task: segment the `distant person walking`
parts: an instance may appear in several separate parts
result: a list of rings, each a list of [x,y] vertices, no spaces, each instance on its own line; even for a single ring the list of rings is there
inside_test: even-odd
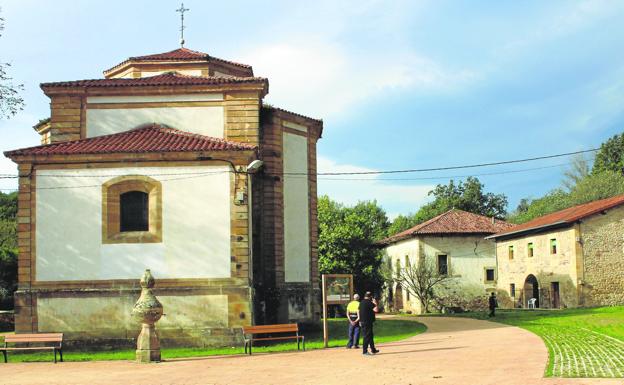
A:
[[[495,317],[495,310],[498,306],[497,299],[494,292],[493,291],[488,299],[489,309],[490,310],[489,317]]]
[[[375,320],[375,315],[378,311],[377,302],[372,296],[371,292],[365,292],[364,300],[359,303],[358,314],[363,336],[363,355],[377,354],[380,351],[375,348],[374,341],[373,327]],[[369,354],[368,349],[370,345],[371,352]]]
[[[346,348],[351,349],[352,347],[359,348],[360,325],[359,320],[358,311],[360,303],[360,298],[359,294],[354,294],[353,299],[347,306],[347,318],[349,323],[348,332],[348,342]]]

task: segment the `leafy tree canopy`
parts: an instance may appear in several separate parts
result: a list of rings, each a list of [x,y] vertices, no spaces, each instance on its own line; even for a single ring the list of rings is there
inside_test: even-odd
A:
[[[508,218],[509,221],[515,223],[523,223],[538,217],[573,206],[622,194],[624,194],[624,175],[614,171],[607,170],[600,172],[590,174],[579,180],[568,192],[561,188],[553,190],[541,198],[532,200],[528,199],[523,199],[517,209]]]
[[[387,232],[388,222],[386,214],[382,208],[378,206],[376,201],[370,201],[360,202],[352,207],[348,207],[332,200],[326,196],[321,196],[318,201],[319,235],[319,269],[322,274],[333,273],[350,273],[354,275],[355,287],[358,291],[370,290],[375,291],[379,290],[383,282],[379,269],[382,259],[380,250],[373,243],[384,238]]]
[[[12,78],[8,74],[9,63],[0,62],[0,119],[4,118],[8,118],[14,115],[23,109],[24,101],[19,95],[19,91],[23,89],[23,85],[14,83]],[[4,19],[0,17],[0,37],[4,27]]]
[[[614,136],[603,143],[597,153],[590,173],[590,162],[583,156],[577,156],[573,158],[570,167],[564,171],[564,177],[560,187],[537,199],[526,198],[521,200],[517,208],[507,219],[512,223],[523,223],[538,217],[573,206],[618,195],[624,194],[624,133]]]
[[[389,235],[392,235],[428,220],[453,208],[491,217],[503,218],[506,216],[507,198],[504,194],[496,194],[484,191],[484,185],[475,177],[469,177],[464,181],[460,181],[457,183],[451,179],[447,185],[438,185],[428,193],[435,198],[433,201],[421,207],[417,213],[404,216],[401,215],[395,219],[389,229]]]
[[[619,173],[624,175],[624,133],[614,136],[601,144],[599,151],[597,152],[593,168],[591,173],[599,173],[607,170]]]

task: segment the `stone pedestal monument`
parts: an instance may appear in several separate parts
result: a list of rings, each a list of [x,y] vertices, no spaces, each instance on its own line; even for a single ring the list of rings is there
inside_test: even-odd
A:
[[[155,328],[155,323],[160,319],[163,314],[163,306],[153,294],[151,289],[155,286],[155,281],[149,269],[146,270],[140,281],[142,289],[141,294],[132,311],[133,318],[142,324],[142,328],[137,340],[136,361],[142,363],[157,362],[161,361],[161,356],[159,338]]]

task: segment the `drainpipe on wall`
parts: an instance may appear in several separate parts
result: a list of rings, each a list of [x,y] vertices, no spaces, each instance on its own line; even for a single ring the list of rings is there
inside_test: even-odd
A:
[[[576,259],[577,285],[577,297],[579,306],[584,305],[585,300],[584,296],[585,278],[584,250],[581,227],[581,223],[582,222],[578,221],[575,226],[575,243]]]

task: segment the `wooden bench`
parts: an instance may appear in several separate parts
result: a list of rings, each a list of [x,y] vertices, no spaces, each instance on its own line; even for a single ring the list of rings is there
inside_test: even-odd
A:
[[[60,361],[63,362],[62,349],[63,333],[40,333],[36,334],[24,334],[4,335],[4,347],[0,347],[0,349],[4,356],[4,362],[7,363],[7,355],[8,351],[35,350],[53,350],[54,354],[54,363],[57,363],[57,350],[60,356]],[[15,344],[22,344],[30,343],[38,344],[53,343],[58,343],[58,345],[53,345],[18,347],[7,347],[8,343]]]
[[[300,351],[300,342],[302,345],[305,352],[305,337],[299,334],[298,324],[276,324],[274,325],[265,325],[249,326],[243,327],[243,333],[245,338],[244,343],[245,353],[252,354],[252,347],[254,341],[281,340],[292,339],[297,339],[297,347]],[[294,333],[294,335],[286,336],[274,336],[274,334],[282,334],[285,333]],[[266,335],[263,337],[254,337],[257,335]]]

